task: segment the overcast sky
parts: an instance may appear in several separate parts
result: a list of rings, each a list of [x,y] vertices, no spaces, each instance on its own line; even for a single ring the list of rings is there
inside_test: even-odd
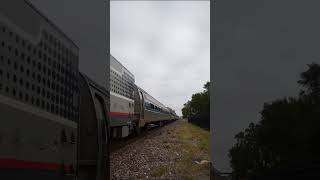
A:
[[[180,116],[183,105],[194,93],[203,91],[203,86],[205,82],[210,80],[210,16],[210,9],[209,2],[205,1],[196,2],[188,1],[177,1],[173,2],[165,1],[111,1],[111,28],[110,41],[111,54],[116,58],[130,71],[134,74],[135,78],[136,84],[141,87],[162,103],[173,108]]]
[[[299,78],[299,74],[307,68],[306,64],[313,62],[319,62],[320,52],[320,25],[319,21],[320,13],[319,8],[320,2],[309,0],[305,1],[291,0],[216,0],[216,5],[213,11],[214,21],[212,34],[214,38],[213,44],[214,52],[214,58],[212,71],[214,84],[213,121],[212,150],[214,166],[220,170],[225,171],[230,171],[229,163],[228,152],[234,142],[234,135],[248,126],[249,122],[257,122],[259,119],[259,111],[261,111],[263,103],[287,96],[297,95],[299,88],[296,83]]]

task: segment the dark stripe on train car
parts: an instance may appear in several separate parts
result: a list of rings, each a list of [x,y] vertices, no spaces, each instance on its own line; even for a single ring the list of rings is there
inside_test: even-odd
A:
[[[124,112],[110,112],[109,116],[112,117],[129,117],[130,113]]]
[[[22,160],[10,159],[0,159],[0,168],[2,169],[6,168],[7,169],[13,169],[11,168],[18,169],[29,169],[48,170],[53,170],[55,171],[60,170],[61,172],[62,168],[66,173],[74,173],[75,171],[74,167],[72,165],[68,165],[59,163],[43,162],[38,162]]]
[[[49,180],[75,180],[77,176],[73,175],[69,175],[69,174],[64,175],[59,171],[46,170],[30,169],[13,169],[7,168],[9,169],[0,169],[0,179],[3,180]]]

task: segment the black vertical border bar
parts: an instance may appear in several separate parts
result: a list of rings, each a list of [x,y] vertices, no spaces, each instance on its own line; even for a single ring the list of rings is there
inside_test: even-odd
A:
[[[213,149],[213,140],[214,134],[213,115],[213,101],[214,85],[213,71],[214,51],[214,32],[213,27],[214,29],[214,9],[216,1],[217,0],[210,0],[210,135],[209,139],[211,140],[209,142],[210,146],[210,180],[212,180],[214,179],[214,175],[213,156],[214,156]]]
[[[111,174],[111,165],[110,158],[111,160],[110,145],[110,136],[111,138],[110,131],[110,127],[109,122],[110,122],[109,118],[110,106],[110,0],[103,0],[105,1],[106,15],[106,38],[107,47],[106,51],[107,57],[106,62],[107,60],[106,66],[107,64],[106,71],[106,78],[107,84],[106,82],[106,87],[108,94],[106,101],[107,103],[105,106],[107,110],[106,115],[107,119],[106,126],[107,124],[107,129],[108,135],[107,133],[108,145],[108,154],[109,156],[107,162],[107,180],[111,179],[112,175]]]
[[[107,83],[106,87],[108,92],[109,90],[110,92],[110,0],[105,0],[106,10],[106,25],[107,33],[106,31],[107,35],[106,33],[107,40],[106,38],[107,42],[107,47],[106,51],[107,55],[107,68],[108,66],[106,74],[107,78],[106,77]],[[108,110],[110,110],[109,107],[110,105],[107,106]],[[111,98],[107,99],[110,100],[110,99]]]

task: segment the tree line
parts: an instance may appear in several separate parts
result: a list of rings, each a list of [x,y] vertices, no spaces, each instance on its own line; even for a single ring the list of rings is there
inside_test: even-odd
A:
[[[319,64],[313,63],[307,65],[308,69],[300,74],[300,78],[297,82],[300,87],[300,93],[293,97],[285,97],[277,99],[269,103],[264,103],[263,108],[260,113],[262,118],[256,123],[250,123],[248,127],[244,130],[235,135],[236,142],[229,151],[230,162],[233,170],[233,177],[237,179],[245,177],[251,179],[256,178],[267,172],[279,172],[276,170],[293,169],[300,167],[309,167],[320,162],[320,73],[320,68]]]
[[[205,91],[197,93],[196,93],[192,95],[191,100],[185,103],[183,109],[182,107],[182,112],[183,118],[189,119],[188,120],[188,121],[203,128],[208,129],[210,128],[210,82],[206,82],[203,87]]]

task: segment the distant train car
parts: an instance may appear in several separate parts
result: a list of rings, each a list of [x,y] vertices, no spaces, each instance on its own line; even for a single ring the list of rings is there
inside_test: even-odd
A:
[[[169,109],[141,88],[137,86],[135,86],[135,92],[134,90],[135,99],[134,97],[135,103],[135,120],[134,118],[135,129],[138,133],[140,132],[142,128],[146,127],[148,124],[152,123],[156,123],[160,125],[161,125],[165,122],[171,120],[171,117]]]
[[[110,111],[109,116],[110,114],[110,120],[111,134],[113,138],[119,138],[128,136],[133,130],[134,101],[133,97],[134,79],[134,75],[129,71],[118,61],[112,56],[110,56]]]
[[[8,180],[23,179],[41,179],[49,180],[62,179],[66,180],[77,179],[81,180],[88,179],[109,179],[109,145],[108,116],[109,92],[92,81],[83,74],[79,73],[78,65],[79,57],[79,48],[56,26],[27,1],[17,0],[0,1],[0,112],[1,116],[0,127],[0,179]]]

